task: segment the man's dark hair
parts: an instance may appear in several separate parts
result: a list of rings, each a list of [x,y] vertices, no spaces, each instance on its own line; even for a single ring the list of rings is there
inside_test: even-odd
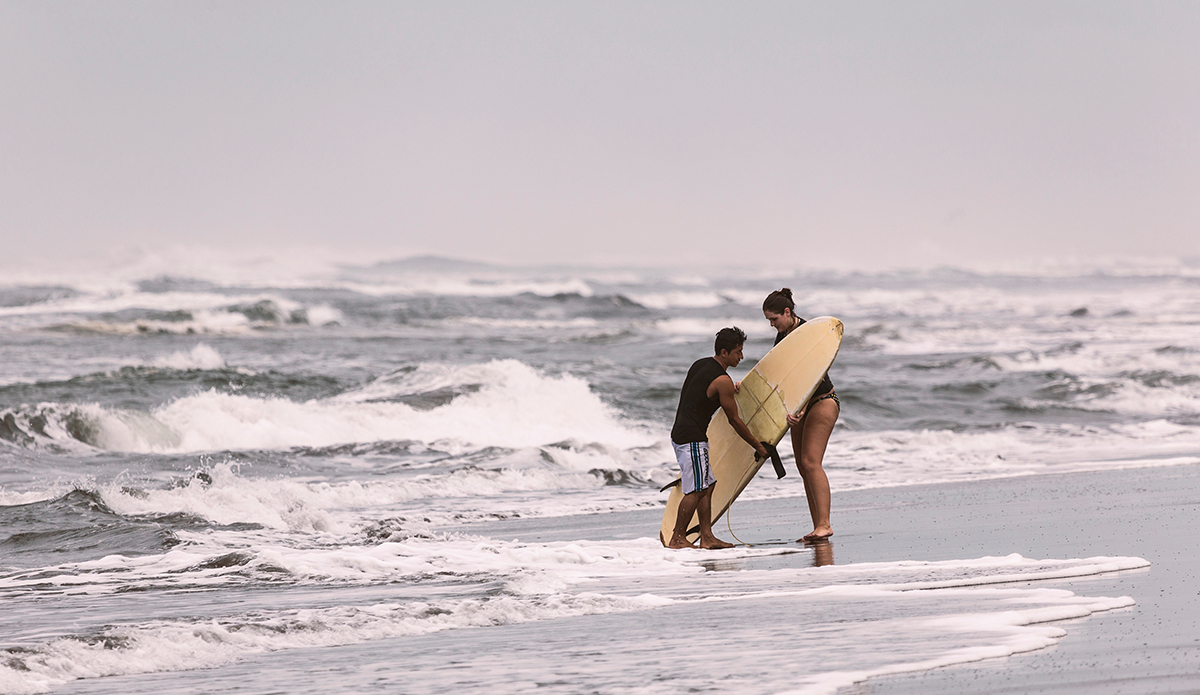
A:
[[[746,334],[739,328],[735,326],[721,329],[716,335],[714,343],[714,353],[719,355],[723,351],[729,352],[744,344],[747,338]]]

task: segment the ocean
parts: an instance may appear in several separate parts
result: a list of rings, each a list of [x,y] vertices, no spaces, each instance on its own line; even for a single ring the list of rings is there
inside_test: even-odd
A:
[[[691,362],[712,352],[713,333],[734,324],[750,334],[736,379],[770,348],[775,335],[758,308],[770,289],[793,288],[800,316],[836,315],[847,329],[831,375],[843,407],[824,462],[833,488],[833,548],[854,542],[855,529],[838,526],[838,492],[944,482],[986,484],[998,478],[1200,463],[1200,266],[1190,263],[1061,265],[999,270],[844,271],[733,269],[682,272],[657,268],[517,267],[420,257],[361,264],[129,263],[89,273],[22,269],[0,279],[0,693],[365,692],[833,692],[866,678],[1042,649],[1069,634],[1060,622],[1133,605],[1129,596],[1086,596],[1054,586],[1054,581],[1145,568],[1142,558],[993,556],[841,563],[796,539],[812,528],[787,438],[779,448],[792,474],[777,481],[768,465],[714,530],[741,545],[728,551],[665,551],[656,537],[667,484],[677,476],[668,438],[680,386]],[[739,505],[757,500],[793,510],[777,537],[756,537],[738,529]]]

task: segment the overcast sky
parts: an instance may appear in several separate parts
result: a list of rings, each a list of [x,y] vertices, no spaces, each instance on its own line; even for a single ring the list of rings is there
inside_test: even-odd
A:
[[[323,247],[386,259],[420,252],[510,263],[754,263],[860,267],[1127,256],[1200,257],[1200,2],[1108,2],[562,2],[57,2],[0,0],[0,239],[8,259],[167,246]]]

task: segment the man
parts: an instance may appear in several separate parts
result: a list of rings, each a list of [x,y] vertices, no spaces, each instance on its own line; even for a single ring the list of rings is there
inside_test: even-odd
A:
[[[676,523],[668,548],[697,547],[686,539],[687,527],[694,513],[699,514],[700,548],[710,549],[729,548],[733,545],[714,537],[711,527],[711,495],[715,483],[709,463],[707,429],[712,416],[718,407],[722,408],[735,431],[763,458],[768,455],[764,446],[756,440],[740,417],[735,399],[735,385],[726,370],[739,364],[743,359],[743,348],[746,336],[738,327],[722,328],[716,335],[713,357],[707,357],[693,363],[683,384],[671,437],[681,472],[681,483],[684,496],[679,505]]]

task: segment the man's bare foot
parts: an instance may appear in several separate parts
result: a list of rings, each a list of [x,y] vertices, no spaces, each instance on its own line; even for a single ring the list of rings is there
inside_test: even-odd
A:
[[[675,533],[667,547],[671,549],[696,548],[694,544],[688,541],[685,536],[681,536]]]
[[[734,547],[733,544],[723,541],[713,536],[712,538],[707,540],[701,539],[700,547],[704,549],[725,549]]]

